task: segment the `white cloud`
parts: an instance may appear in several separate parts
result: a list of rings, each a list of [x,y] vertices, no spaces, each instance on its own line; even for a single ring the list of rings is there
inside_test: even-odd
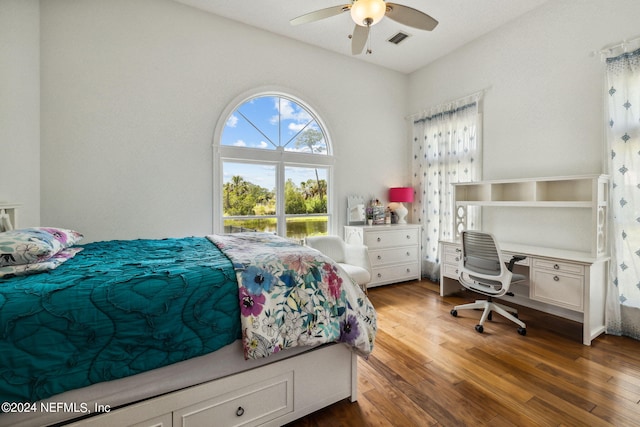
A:
[[[306,123],[293,123],[293,122],[289,124],[288,129],[295,132],[299,132],[300,131],[305,127]]]
[[[238,140],[232,145],[239,147],[246,147],[246,143],[242,140]]]
[[[299,123],[307,123],[312,120],[312,117],[302,108],[293,102],[283,98],[274,98],[275,102],[274,108],[279,112],[280,120],[292,120]],[[278,115],[271,117],[271,123],[275,125],[278,121]]]
[[[227,121],[226,124],[226,126],[233,128],[235,128],[237,125],[238,121],[238,117],[234,115],[231,115]]]
[[[259,145],[258,143],[258,148],[262,148],[263,149],[268,147],[269,145],[268,143],[264,141],[260,141]]]

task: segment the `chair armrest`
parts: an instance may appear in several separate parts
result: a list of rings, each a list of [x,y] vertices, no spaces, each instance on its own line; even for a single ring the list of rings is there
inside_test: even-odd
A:
[[[526,259],[526,256],[518,255],[514,255],[511,259],[508,264],[508,270],[512,272],[514,267],[515,263],[523,260]]]
[[[346,244],[345,242],[344,246],[345,250],[345,263],[358,266],[364,268],[371,273],[371,267],[369,258],[368,254],[368,250],[367,246],[363,245]]]

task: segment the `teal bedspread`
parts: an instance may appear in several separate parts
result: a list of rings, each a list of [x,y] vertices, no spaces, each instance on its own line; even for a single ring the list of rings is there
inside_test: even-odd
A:
[[[49,272],[0,280],[0,402],[33,402],[62,392],[96,383],[125,377],[215,351],[241,337],[241,332],[236,275],[232,264],[218,248],[205,238],[194,238],[97,242],[85,245],[83,251],[56,269]]]

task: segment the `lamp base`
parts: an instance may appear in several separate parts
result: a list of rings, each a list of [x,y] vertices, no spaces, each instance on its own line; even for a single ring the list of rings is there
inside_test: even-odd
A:
[[[402,202],[399,202],[397,207],[396,207],[395,211],[398,217],[398,224],[407,224],[406,217],[408,213],[408,209],[404,206]]]

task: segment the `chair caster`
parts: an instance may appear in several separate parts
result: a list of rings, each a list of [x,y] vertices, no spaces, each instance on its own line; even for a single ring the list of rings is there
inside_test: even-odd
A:
[[[476,325],[475,328],[475,330],[479,333],[483,333],[483,325]]]
[[[519,327],[521,328],[517,328],[519,329],[517,330],[520,335],[525,336],[526,334],[526,328]]]
[[[453,317],[457,317],[457,310],[453,309],[450,312],[450,313]]]

